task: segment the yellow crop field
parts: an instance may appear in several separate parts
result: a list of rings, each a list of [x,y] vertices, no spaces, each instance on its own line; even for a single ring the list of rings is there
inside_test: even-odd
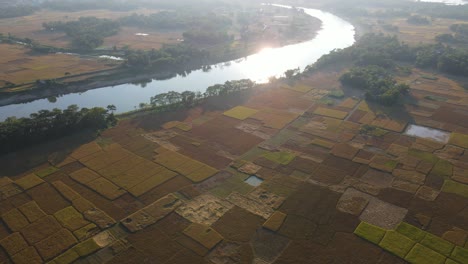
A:
[[[114,184],[110,181],[102,177],[99,178],[85,184],[87,186],[100,194],[110,200],[114,200],[121,196],[127,193],[118,186]]]
[[[194,182],[199,182],[204,180],[214,175],[218,170],[207,165],[203,163],[190,158],[186,156],[173,151],[160,148],[158,151],[160,154],[155,157],[155,161],[165,167],[177,172],[186,177]]]
[[[352,109],[359,103],[359,101],[355,99],[351,98],[348,98],[346,99],[338,105],[341,107]]]
[[[209,166],[205,165],[193,172],[188,175],[183,175],[185,176],[194,182],[200,182],[212,176],[218,172],[218,170]]]
[[[23,190],[27,190],[36,186],[44,182],[41,178],[34,174],[30,174],[28,175],[23,177],[15,181],[16,184],[20,186]]]
[[[151,176],[145,180],[134,186],[128,190],[132,195],[137,197],[145,193],[158,186],[171,179],[177,175],[177,173],[167,170],[163,170],[163,171],[155,175]]]
[[[468,136],[467,134],[453,133],[452,133],[450,137],[450,141],[449,141],[451,144],[465,148],[467,148],[468,150]]]
[[[310,92],[308,91],[312,90],[312,87],[302,84],[297,84],[293,86],[282,86],[282,88],[298,92],[305,93]]]
[[[225,112],[224,111],[224,115],[230,117],[241,120],[244,120],[252,116],[258,112],[258,110],[242,106],[237,106]]]
[[[84,168],[70,174],[70,177],[79,182],[83,184],[85,184],[94,180],[101,177],[102,176],[93,171],[87,168]]]
[[[291,122],[296,119],[299,115],[298,113],[292,113],[290,112],[271,109],[262,109],[262,110],[252,116],[251,117],[251,118],[262,121],[262,122],[264,126],[276,129],[281,129]]]
[[[314,111],[314,114],[330,117],[340,119],[344,119],[347,115],[349,113],[337,110],[320,107]]]
[[[76,159],[81,159],[85,157],[95,153],[102,150],[100,146],[95,142],[94,141],[92,142],[81,146],[75,150],[74,150],[70,156]]]

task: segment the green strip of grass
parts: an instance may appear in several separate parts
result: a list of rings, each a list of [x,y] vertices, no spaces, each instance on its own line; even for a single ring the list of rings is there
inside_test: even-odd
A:
[[[430,248],[446,256],[450,256],[454,248],[453,244],[443,239],[429,233],[427,233],[423,240],[422,239],[421,244]]]
[[[58,171],[59,169],[52,166],[48,167],[48,168],[35,172],[36,175],[42,178],[46,177]]]
[[[416,244],[411,250],[406,257],[405,260],[411,263],[416,264],[429,264],[427,263],[436,264],[444,264],[446,259],[446,257],[420,244]]]
[[[264,154],[263,156],[268,159],[272,161],[280,164],[285,165],[289,164],[296,156],[295,155],[291,153],[285,152],[279,151],[281,152],[269,152]]]
[[[361,222],[355,230],[354,233],[355,234],[362,238],[367,240],[375,244],[379,244],[381,240],[382,240],[386,233],[386,230],[385,230],[381,228],[365,222]]]
[[[450,193],[457,194],[466,198],[468,198],[468,185],[467,185],[450,180],[445,180],[442,190],[444,192]]]
[[[395,231],[388,231],[385,235],[381,242],[380,241],[379,246],[388,251],[402,258],[404,258],[413,247],[415,244],[415,242],[409,238]]]
[[[455,260],[461,263],[468,263],[468,249],[457,246],[452,253],[451,257]]]
[[[427,233],[422,230],[414,226],[404,222],[401,222],[396,229],[396,231],[408,237],[413,240],[418,242],[422,240],[425,236],[426,234]]]

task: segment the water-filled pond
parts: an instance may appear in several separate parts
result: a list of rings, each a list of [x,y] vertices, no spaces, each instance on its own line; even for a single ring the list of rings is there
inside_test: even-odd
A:
[[[443,143],[447,143],[448,142],[450,137],[450,133],[448,132],[437,129],[422,126],[414,125],[409,125],[405,132],[405,134],[412,136],[429,139]]]
[[[246,183],[252,186],[257,187],[261,185],[264,180],[256,176],[251,176],[245,180]]]

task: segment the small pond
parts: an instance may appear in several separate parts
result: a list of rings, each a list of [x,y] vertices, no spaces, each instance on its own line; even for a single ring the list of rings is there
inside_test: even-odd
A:
[[[443,143],[447,143],[450,137],[450,133],[448,132],[437,129],[422,126],[414,125],[409,125],[405,133],[407,135],[423,138],[430,139]]]
[[[246,183],[252,186],[257,187],[262,184],[262,183],[264,180],[256,176],[251,176],[245,180]]]

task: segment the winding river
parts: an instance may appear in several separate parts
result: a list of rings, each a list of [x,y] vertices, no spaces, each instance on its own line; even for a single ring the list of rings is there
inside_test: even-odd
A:
[[[42,109],[50,110],[54,108],[64,109],[71,104],[76,104],[80,107],[105,107],[111,104],[115,105],[119,113],[134,110],[141,102],[148,102],[151,96],[173,90],[180,92],[187,90],[203,92],[209,86],[230,80],[249,79],[259,82],[266,82],[270,76],[281,76],[286,70],[299,67],[303,69],[308,65],[313,63],[322,56],[333,50],[349,47],[355,42],[355,29],[350,23],[332,14],[320,10],[303,8],[306,13],[321,20],[323,25],[313,40],[278,48],[266,48],[258,53],[238,60],[212,65],[212,69],[208,73],[201,70],[194,71],[185,77],[178,76],[168,80],[154,80],[143,87],[133,84],[125,84],[112,87],[106,87],[95,89],[80,93],[67,94],[58,98],[53,104],[46,99],[41,99],[22,104],[13,104],[0,107],[0,121],[10,116],[23,117]]]
[[[424,2],[439,3],[443,3],[449,5],[463,5],[468,4],[468,1],[464,0],[415,0],[417,1]]]

